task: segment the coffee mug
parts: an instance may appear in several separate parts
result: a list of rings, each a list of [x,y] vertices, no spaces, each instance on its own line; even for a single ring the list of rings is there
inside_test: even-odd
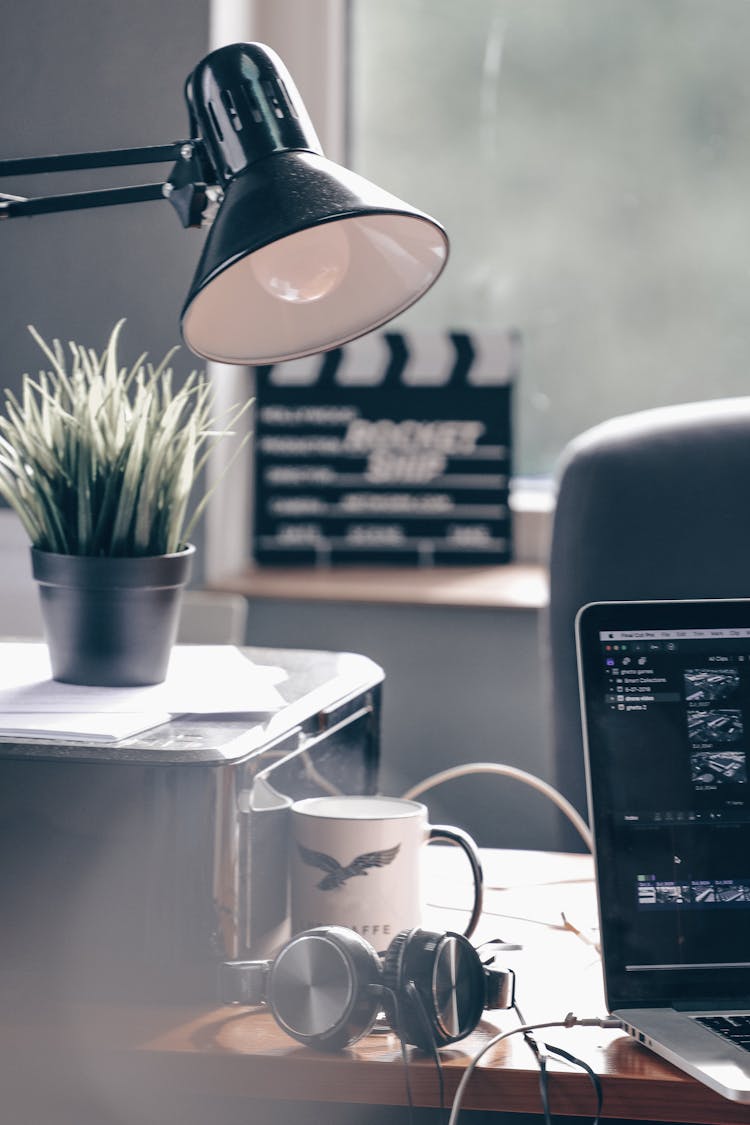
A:
[[[432,841],[448,841],[461,847],[469,860],[473,879],[474,898],[470,918],[463,935],[471,936],[482,913],[483,877],[476,845],[468,834],[456,827],[428,824],[428,808],[416,801],[382,796],[339,796],[302,799],[291,806],[291,837],[290,860],[292,932],[297,933],[323,925],[340,925],[353,930],[381,950],[400,932],[421,926],[423,897],[421,886],[422,846]]]

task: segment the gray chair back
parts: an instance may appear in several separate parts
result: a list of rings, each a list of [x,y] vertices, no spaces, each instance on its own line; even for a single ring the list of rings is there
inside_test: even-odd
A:
[[[575,439],[564,452],[558,471],[558,489],[550,557],[550,598],[545,634],[550,675],[554,783],[582,813],[586,813],[585,776],[573,621],[579,608],[590,601],[750,597],[750,396],[647,410],[615,419],[595,427]],[[580,840],[565,828],[563,846],[579,850]]]

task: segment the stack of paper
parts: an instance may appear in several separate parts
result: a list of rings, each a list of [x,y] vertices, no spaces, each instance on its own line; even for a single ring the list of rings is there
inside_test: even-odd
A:
[[[276,685],[287,676],[279,667],[254,664],[232,645],[184,645],[173,648],[166,680],[161,684],[142,687],[99,687],[65,684],[52,679],[47,647],[40,643],[0,642],[0,738],[18,735],[69,740],[118,741],[164,723],[176,714],[192,713],[217,715],[238,714],[258,717],[272,713],[284,705]]]

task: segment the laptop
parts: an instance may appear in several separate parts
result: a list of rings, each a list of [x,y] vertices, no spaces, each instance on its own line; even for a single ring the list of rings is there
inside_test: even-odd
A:
[[[593,836],[607,1008],[634,1038],[724,1096],[739,1102],[750,1102],[750,599],[742,600],[594,603],[579,610],[576,631],[590,818]]]

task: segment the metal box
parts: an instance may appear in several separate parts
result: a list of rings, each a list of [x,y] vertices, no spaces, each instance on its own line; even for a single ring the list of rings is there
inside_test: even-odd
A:
[[[41,741],[0,740],[0,987],[37,991],[65,999],[118,996],[192,1001],[216,999],[216,966],[222,959],[267,956],[288,933],[287,831],[290,802],[309,795],[376,791],[382,670],[367,658],[354,654],[248,648],[244,650],[258,664],[281,666],[287,677],[278,686],[286,705],[268,718],[182,716],[135,739],[108,746]]]

